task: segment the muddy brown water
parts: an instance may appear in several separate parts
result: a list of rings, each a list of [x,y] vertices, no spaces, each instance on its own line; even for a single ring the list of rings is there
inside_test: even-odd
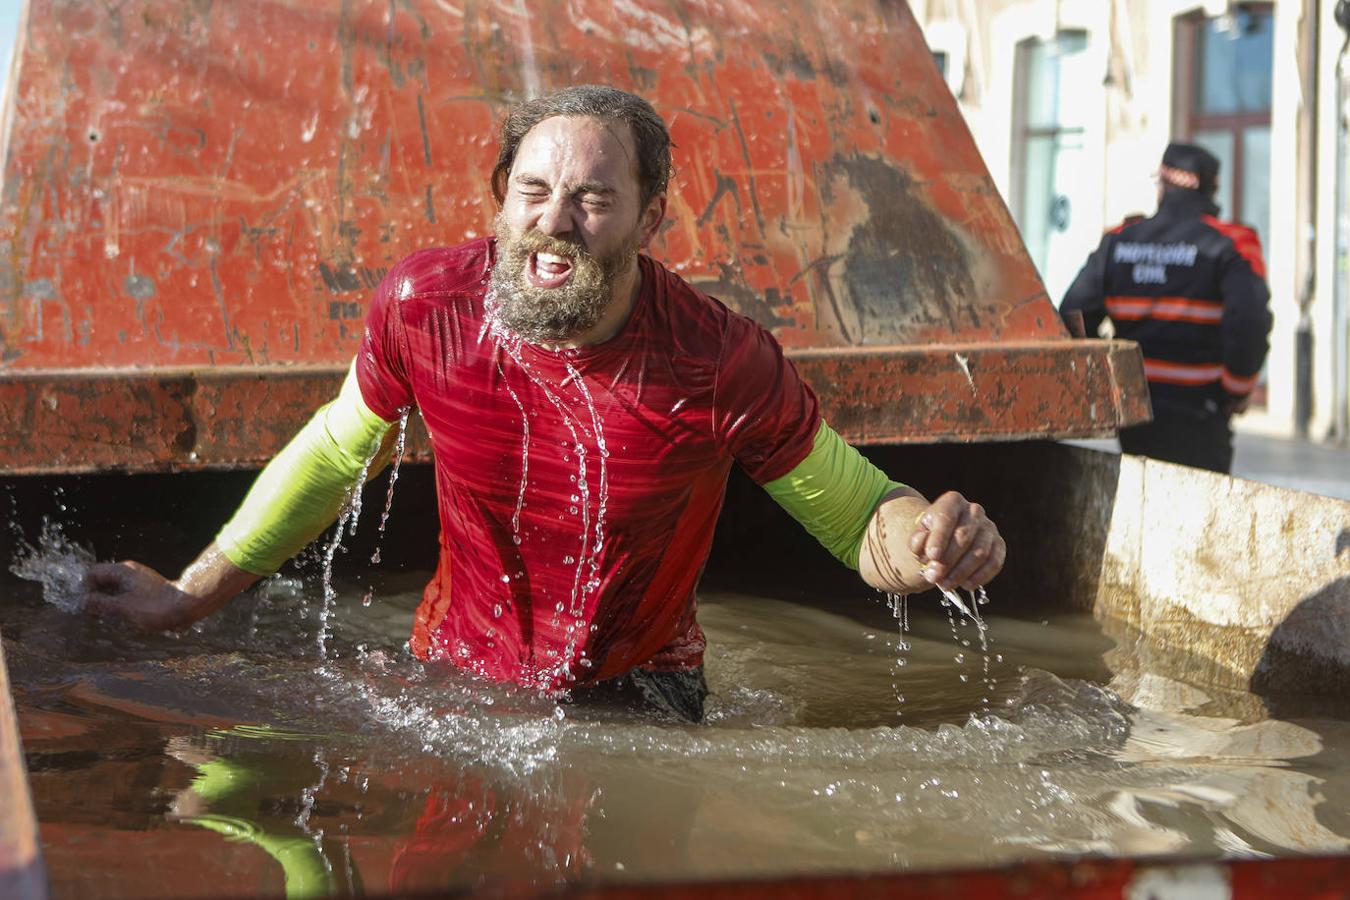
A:
[[[1341,851],[1347,847],[1350,729],[1337,715],[1317,711],[1276,719],[1258,699],[1186,681],[1175,672],[1141,671],[1089,616],[1016,617],[1017,601],[992,591],[988,679],[974,626],[953,624],[932,594],[911,600],[908,647],[882,597],[861,588],[802,605],[767,586],[755,596],[710,586],[701,594],[711,692],[706,724],[684,726],[632,711],[553,701],[412,660],[403,648],[424,575],[386,576],[367,607],[365,582],[338,583],[326,660],[316,650],[321,590],[316,579],[274,578],[198,628],[179,636],[140,636],[44,602],[37,584],[5,581],[0,620],[54,897],[248,896],[403,891],[505,882],[639,881],[974,866],[1075,854],[1256,855]]]

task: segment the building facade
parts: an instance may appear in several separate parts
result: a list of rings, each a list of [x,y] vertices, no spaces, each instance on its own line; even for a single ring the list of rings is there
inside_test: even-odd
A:
[[[1265,252],[1275,320],[1268,361],[1254,409],[1236,422],[1239,429],[1346,443],[1350,399],[1350,272],[1347,268],[1345,51],[1347,35],[1336,22],[1336,0],[911,0],[911,6],[1056,304],[1103,233],[1131,214],[1151,214],[1156,206],[1155,173],[1165,145],[1174,138],[1204,145],[1221,160],[1220,214],[1256,227]]]

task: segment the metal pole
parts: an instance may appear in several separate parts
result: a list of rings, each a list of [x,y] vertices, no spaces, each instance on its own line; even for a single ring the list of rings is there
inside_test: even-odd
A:
[[[1337,82],[1336,110],[1337,122],[1337,146],[1335,176],[1335,238],[1333,314],[1332,418],[1331,437],[1344,444],[1350,436],[1350,351],[1350,317],[1347,306],[1350,295],[1350,267],[1347,263],[1348,239],[1347,216],[1347,187],[1346,168],[1350,158],[1347,152],[1347,102],[1350,98],[1347,83],[1350,73],[1347,69],[1347,50],[1350,46],[1350,0],[1338,0],[1334,15],[1337,23],[1346,33],[1336,64]]]
[[[1299,315],[1295,336],[1295,394],[1294,417],[1296,435],[1307,440],[1313,409],[1313,362],[1314,342],[1311,308],[1315,295],[1317,259],[1317,242],[1318,108],[1320,0],[1312,0],[1304,5],[1301,37],[1304,111],[1300,128],[1302,140],[1301,164],[1306,172],[1302,202],[1305,220],[1306,254],[1304,261],[1304,284],[1298,301]]]

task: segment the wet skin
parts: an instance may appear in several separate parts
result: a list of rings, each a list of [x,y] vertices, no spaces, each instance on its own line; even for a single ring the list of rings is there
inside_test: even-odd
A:
[[[634,143],[629,128],[589,118],[553,117],[534,127],[520,143],[508,180],[500,215],[515,236],[535,231],[582,248],[598,260],[610,259],[635,243],[638,249],[649,247],[666,212],[666,195],[661,192],[642,205]],[[603,342],[622,329],[641,285],[635,256],[613,278],[608,306],[595,328],[559,341],[556,348],[588,346]],[[523,273],[529,287],[545,290],[564,287],[572,276],[572,260],[561,254],[534,253]]]

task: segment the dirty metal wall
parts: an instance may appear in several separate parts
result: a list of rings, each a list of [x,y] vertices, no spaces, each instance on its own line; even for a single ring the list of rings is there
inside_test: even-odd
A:
[[[792,353],[829,348],[929,347],[929,368],[953,389],[976,386],[975,412],[956,419],[937,402],[888,440],[936,440],[1104,433],[1148,415],[1144,382],[1133,346],[1083,343],[1107,381],[1095,384],[1065,357],[1044,376],[1005,385],[957,344],[1011,343],[1055,357],[1070,344],[906,5],[882,0],[704,2],[549,0],[447,3],[442,0],[192,0],[131,0],[117,4],[29,0],[7,106],[0,232],[0,386],[21,394],[20,413],[7,401],[6,428],[51,439],[24,455],[11,440],[0,462],[15,471],[67,471],[96,465],[66,442],[87,416],[115,426],[123,416],[105,389],[102,369],[126,369],[151,393],[179,385],[219,366],[253,379],[296,364],[339,372],[356,347],[369,291],[407,252],[491,232],[494,208],[486,177],[496,156],[495,125],[510,103],[569,83],[613,82],[649,97],[671,125],[678,169],[668,220],[652,253],[690,281],[766,325]],[[219,458],[185,447],[182,429],[160,435],[139,468],[245,464],[265,459],[275,447],[244,442]],[[1042,417],[1000,414],[1009,395],[1022,391]],[[74,383],[84,394],[72,417],[51,401]],[[863,352],[849,370],[863,376],[877,365]],[[858,396],[853,381],[822,390],[827,395]],[[293,399],[312,408],[331,387]],[[1085,402],[1057,403],[1065,391]]]

